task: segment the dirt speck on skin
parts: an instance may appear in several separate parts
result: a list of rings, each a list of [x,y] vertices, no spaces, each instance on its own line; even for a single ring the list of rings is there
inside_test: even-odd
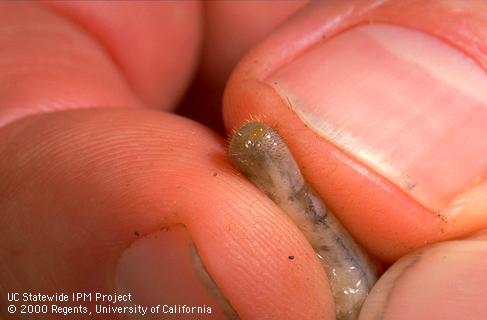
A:
[[[295,258],[295,256],[293,255],[291,255],[289,256],[288,257],[289,260],[294,260]]]

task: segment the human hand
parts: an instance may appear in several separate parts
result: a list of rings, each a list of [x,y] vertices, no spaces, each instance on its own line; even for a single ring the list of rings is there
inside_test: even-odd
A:
[[[2,219],[0,295],[11,291],[44,292],[111,292],[121,290],[133,292],[137,302],[218,306],[190,268],[187,260],[190,234],[209,273],[241,318],[311,319],[333,317],[333,304],[327,280],[308,243],[282,211],[230,167],[222,138],[195,122],[171,114],[148,110],[144,105],[172,110],[190,78],[198,54],[200,7],[191,2],[166,10],[143,9],[142,18],[122,31],[112,26],[137,14],[132,10],[61,8],[56,9],[80,24],[76,26],[37,4],[3,6],[1,22],[5,24],[2,51],[5,58],[0,153],[2,167],[0,191]],[[425,1],[379,5],[348,3],[317,4],[282,26],[242,61],[229,82],[224,105],[225,125],[229,131],[254,116],[275,126],[288,142],[306,178],[362,245],[382,262],[390,263],[424,244],[466,236],[486,226],[485,188],[482,179],[484,170],[481,120],[485,103],[485,19],[480,2],[465,6],[461,11],[453,1],[440,4]],[[388,305],[366,304],[365,311],[375,314],[377,305],[387,318],[458,318],[458,314],[480,317],[487,312],[479,300],[483,295],[486,244],[478,239],[435,246],[407,272],[407,282],[398,282],[370,296],[373,303],[389,296]],[[379,26],[352,30],[328,41],[333,34],[365,20],[420,29],[423,33]],[[461,292],[464,300],[444,305],[445,293],[452,297]],[[314,51],[302,55],[302,50],[324,38]],[[187,19],[172,21],[158,15],[167,13]],[[469,126],[457,124],[451,119],[473,119]],[[457,278],[461,272],[462,282],[451,285],[443,279]],[[216,83],[223,81],[226,70],[216,72]],[[432,308],[416,308],[419,297]],[[330,116],[317,126],[315,115]],[[7,318],[6,301],[2,300],[1,315]],[[407,110],[412,106],[423,108],[415,115]],[[103,12],[103,19],[93,19],[93,12]],[[385,279],[395,279],[396,266]],[[437,21],[427,15],[434,10]]]

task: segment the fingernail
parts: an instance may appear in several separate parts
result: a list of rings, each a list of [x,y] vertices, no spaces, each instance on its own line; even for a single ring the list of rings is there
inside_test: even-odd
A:
[[[487,74],[467,55],[443,41],[422,32],[396,26],[378,24],[359,26],[320,43],[300,55],[268,76],[266,80],[312,130],[395,184],[428,209],[438,212],[452,201],[453,197],[474,185],[483,184],[481,177],[487,167],[487,145],[480,137],[487,136]],[[485,186],[480,192],[484,200],[487,190]]]
[[[131,294],[131,300],[126,302],[125,305],[140,305],[148,308],[145,315],[127,313],[129,319],[138,319],[142,317],[146,319],[159,319],[167,317],[182,318],[194,317],[204,319],[236,319],[237,316],[207,272],[185,227],[181,225],[177,225],[146,236],[142,236],[129,247],[121,256],[118,262],[116,273],[116,281],[117,291],[122,294]],[[158,308],[156,313],[151,313],[151,306],[153,311]]]
[[[424,248],[421,252],[402,258],[383,275],[371,292],[362,309],[360,316],[360,320],[375,319],[446,319],[487,319],[487,305],[484,298],[487,294],[487,278],[484,273],[487,268],[487,241],[471,241],[455,241],[442,243],[428,248]]]

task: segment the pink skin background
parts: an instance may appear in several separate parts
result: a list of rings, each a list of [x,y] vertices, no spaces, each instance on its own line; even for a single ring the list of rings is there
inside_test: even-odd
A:
[[[407,258],[387,272],[379,293],[372,295],[364,317],[380,314],[386,319],[458,319],[462,314],[473,320],[487,317],[485,302],[486,235],[480,232],[486,225],[484,167],[474,174],[479,192],[469,193],[459,187],[464,200],[452,216],[447,198],[441,199],[441,210],[432,210],[418,195],[406,193],[394,180],[383,175],[307,127],[289,107],[283,93],[290,88],[273,86],[271,78],[310,48],[360,24],[385,23],[413,29],[441,40],[471,58],[478,69],[487,69],[487,9],[483,1],[329,1],[304,7],[305,2],[185,2],[130,3],[94,2],[11,2],[0,5],[0,191],[0,297],[11,291],[52,292],[129,290],[143,303],[161,300],[182,303],[217,305],[191,274],[181,274],[189,234],[195,243],[210,274],[243,319],[334,319],[333,302],[326,278],[309,244],[278,208],[232,168],[225,153],[225,140],[208,127],[229,133],[252,116],[275,126],[288,142],[307,178],[360,243],[386,266],[425,244],[460,238],[465,239],[423,250],[423,258],[410,269]],[[0,317],[17,318],[6,313],[7,301],[1,298]],[[300,7],[300,12],[276,27]],[[333,81],[333,74],[323,76],[323,81]],[[220,99],[226,85],[222,112]],[[467,143],[483,143],[481,137]],[[176,110],[194,120],[172,113]],[[240,59],[228,82],[228,75]]]

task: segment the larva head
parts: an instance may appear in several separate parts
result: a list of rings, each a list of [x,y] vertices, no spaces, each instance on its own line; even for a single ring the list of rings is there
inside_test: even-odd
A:
[[[283,151],[288,153],[287,148],[279,134],[271,127],[260,121],[253,121],[245,124],[235,133],[230,142],[229,149],[229,155],[233,163],[238,170],[244,174],[255,183],[266,181],[270,180],[269,173],[273,172],[276,158],[282,157]]]

